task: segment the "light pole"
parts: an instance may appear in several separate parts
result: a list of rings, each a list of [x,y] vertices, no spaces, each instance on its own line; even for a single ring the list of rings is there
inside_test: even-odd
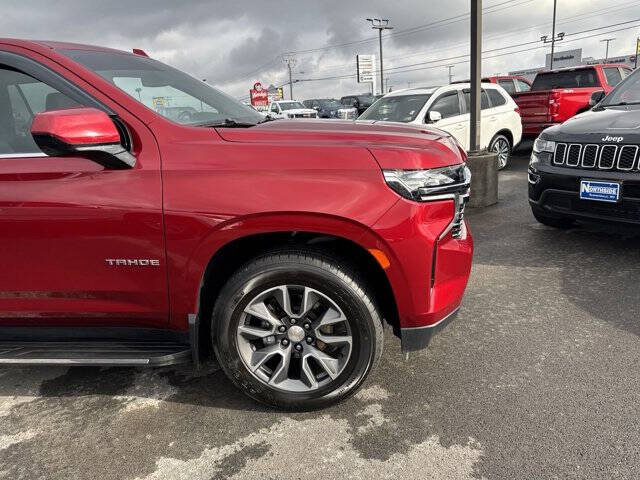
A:
[[[448,70],[449,84],[453,83],[452,82],[453,74],[452,75],[452,70],[454,67],[454,65],[449,65],[447,66]]]
[[[470,106],[470,146],[469,151],[477,154],[480,146],[481,98],[481,63],[482,41],[482,0],[471,0],[471,44],[470,59],[471,63],[470,68],[471,77]]]
[[[388,25],[389,21],[388,19],[368,18],[367,17],[367,21],[371,22],[372,29],[377,29],[379,33],[379,45],[380,67],[380,93],[384,95],[384,88],[383,65],[383,60],[382,37],[382,30],[390,30],[394,28]]]
[[[556,20],[557,0],[554,0],[553,15],[552,37],[551,44],[551,53],[550,66],[550,70],[553,70],[553,66],[555,42],[556,38],[555,37]]]
[[[608,38],[600,40],[600,42],[606,42],[606,47],[605,62],[608,60],[609,44],[611,41],[615,40],[615,37],[611,38]]]

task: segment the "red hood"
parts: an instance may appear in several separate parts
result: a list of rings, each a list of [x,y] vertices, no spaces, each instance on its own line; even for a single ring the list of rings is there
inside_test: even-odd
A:
[[[447,132],[428,126],[378,122],[361,122],[329,120],[279,120],[261,124],[255,127],[245,129],[235,128],[218,128],[217,131],[224,140],[232,142],[262,143],[272,145],[339,146],[360,146],[368,149],[374,156],[382,168],[435,168],[460,163],[465,160],[465,156],[455,140]]]

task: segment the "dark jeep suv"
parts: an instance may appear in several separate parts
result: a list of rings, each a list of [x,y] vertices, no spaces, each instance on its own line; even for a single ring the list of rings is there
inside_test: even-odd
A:
[[[569,227],[576,219],[600,222],[617,222],[640,226],[640,71],[636,70],[607,95],[601,91],[593,93],[591,103],[595,105],[591,110],[578,115],[562,124],[545,129],[535,141],[528,172],[530,206],[535,217],[539,222],[556,227]]]

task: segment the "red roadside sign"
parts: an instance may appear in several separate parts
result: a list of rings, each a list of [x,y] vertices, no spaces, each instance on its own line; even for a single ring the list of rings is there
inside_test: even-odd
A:
[[[268,93],[267,89],[264,89],[261,83],[258,82],[254,84],[253,89],[250,89],[250,97],[251,105],[255,107],[259,106],[264,107],[268,106]]]

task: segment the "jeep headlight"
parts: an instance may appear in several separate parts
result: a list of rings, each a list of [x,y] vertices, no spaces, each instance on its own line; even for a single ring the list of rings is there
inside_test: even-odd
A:
[[[553,153],[555,150],[555,142],[547,140],[537,137],[533,145],[533,152],[537,153],[546,152]]]
[[[395,192],[404,197],[416,201],[427,201],[448,198],[458,194],[465,198],[469,195],[471,173],[465,163],[457,165],[433,169],[407,170],[383,170],[385,181]]]

